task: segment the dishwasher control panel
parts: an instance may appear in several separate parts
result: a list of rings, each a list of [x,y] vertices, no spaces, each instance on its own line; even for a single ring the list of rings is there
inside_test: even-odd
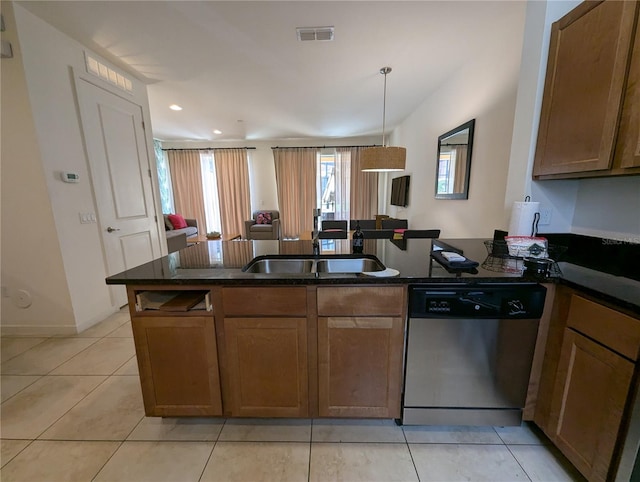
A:
[[[515,284],[476,286],[424,285],[410,286],[409,295],[409,316],[415,318],[435,318],[462,317],[485,318],[506,318],[510,319],[525,318],[539,318],[542,314],[546,292],[545,288],[538,284]]]

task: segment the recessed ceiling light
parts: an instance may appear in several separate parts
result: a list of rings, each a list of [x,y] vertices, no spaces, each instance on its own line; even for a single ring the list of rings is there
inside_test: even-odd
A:
[[[176,111],[181,111],[182,109],[182,107],[176,104],[173,104],[169,106],[170,109]]]
[[[223,133],[222,132],[222,131],[218,129],[214,129],[213,132],[213,133],[218,135]]]

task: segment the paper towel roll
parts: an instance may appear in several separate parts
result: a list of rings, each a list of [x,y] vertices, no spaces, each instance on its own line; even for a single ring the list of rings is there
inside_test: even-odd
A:
[[[535,213],[539,212],[539,202],[514,202],[512,210],[508,232],[510,236],[531,236],[532,232],[532,226]]]

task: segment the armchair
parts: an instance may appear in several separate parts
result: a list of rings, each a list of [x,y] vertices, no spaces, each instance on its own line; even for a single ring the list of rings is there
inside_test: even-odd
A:
[[[262,210],[256,211],[252,214],[252,220],[245,220],[245,235],[246,239],[264,240],[279,239],[280,227],[279,211],[275,210]]]

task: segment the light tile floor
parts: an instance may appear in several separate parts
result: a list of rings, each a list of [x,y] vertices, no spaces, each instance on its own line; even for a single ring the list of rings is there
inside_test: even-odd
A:
[[[1,338],[0,480],[33,482],[84,481],[135,482],[244,481],[424,481],[579,481],[583,479],[536,428],[525,424],[520,427],[400,427],[390,420],[327,420],[184,418],[146,418],[144,414],[129,316],[122,310],[75,337],[5,337]]]

